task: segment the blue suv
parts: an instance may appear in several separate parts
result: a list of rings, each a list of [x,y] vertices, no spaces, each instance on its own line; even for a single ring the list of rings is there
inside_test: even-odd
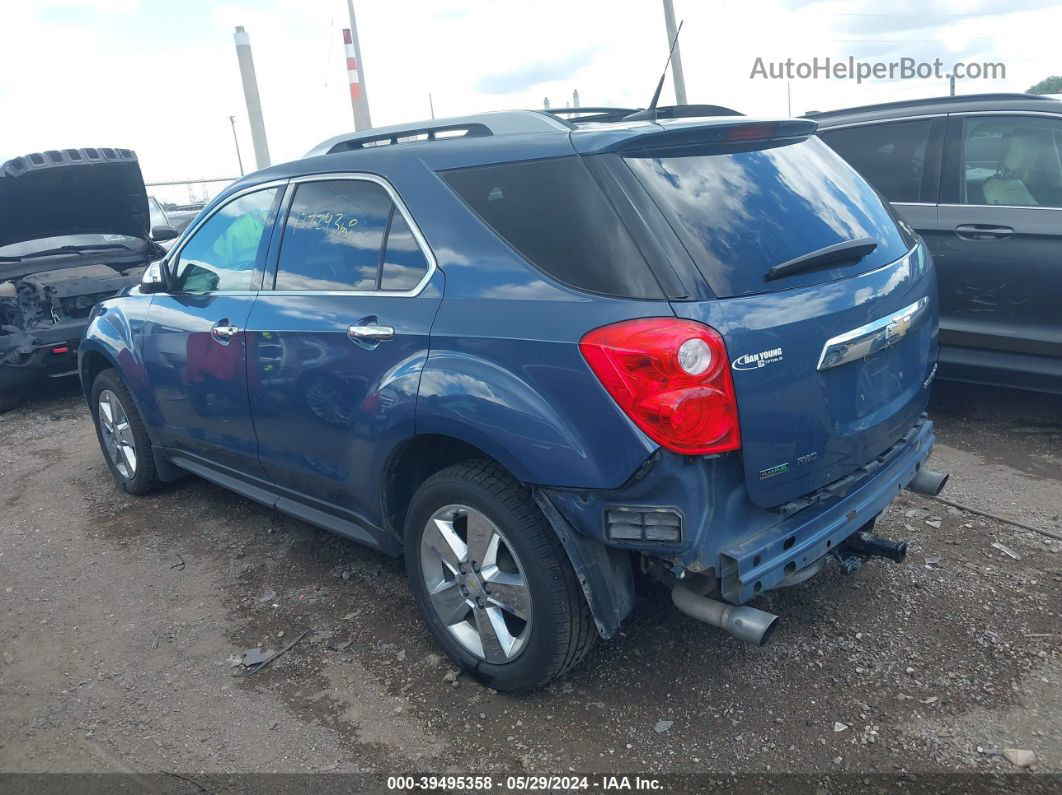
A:
[[[760,644],[775,626],[774,616],[744,604],[764,591],[803,581],[834,557],[850,570],[873,555],[902,559],[905,545],[873,535],[874,520],[903,487],[938,492],[946,476],[924,469],[935,436],[924,413],[937,355],[937,292],[930,258],[923,244],[864,180],[816,137],[814,121],[755,121],[724,110],[697,118],[677,107],[645,121],[607,110],[501,112],[341,135],[320,145],[305,158],[242,178],[206,207],[140,285],[95,307],[79,355],[80,374],[105,458],[118,484],[135,495],[191,472],[264,504],[396,556],[404,555],[415,600],[437,642],[465,671],[498,689],[520,692],[539,687],[574,666],[600,637],[612,637],[633,606],[635,573],[648,572],[669,586],[680,610]]]

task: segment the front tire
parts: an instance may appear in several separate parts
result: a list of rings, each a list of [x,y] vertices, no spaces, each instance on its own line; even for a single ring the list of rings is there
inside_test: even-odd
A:
[[[91,394],[90,405],[99,443],[109,469],[117,484],[130,494],[139,495],[146,494],[156,489],[159,483],[155,469],[151,442],[131,394],[125,384],[112,368],[101,372],[94,381]]]
[[[437,642],[460,667],[488,686],[507,692],[528,692],[564,674],[585,656],[598,636],[583,593],[561,544],[525,488],[490,461],[472,461],[446,468],[425,481],[414,495],[406,515],[405,555],[411,588],[418,606]]]

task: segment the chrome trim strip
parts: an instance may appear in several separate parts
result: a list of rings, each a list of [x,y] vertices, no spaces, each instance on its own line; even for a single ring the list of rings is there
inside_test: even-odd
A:
[[[344,180],[359,180],[373,182],[383,187],[405,220],[427,261],[428,268],[422,280],[409,291],[387,291],[383,290],[357,291],[278,291],[264,287],[259,291],[216,291],[201,294],[210,295],[222,292],[226,295],[257,295],[261,293],[279,296],[298,296],[305,295],[401,297],[413,297],[422,292],[438,268],[435,256],[408,209],[397,192],[390,183],[378,175],[362,172],[336,172],[332,173],[320,173],[270,181],[247,187],[230,195],[225,202],[216,207],[206,216],[187,229],[184,237],[163,260],[168,267],[179,260],[181,252],[198,229],[218,212],[234,200],[256,191],[308,182]],[[295,191],[291,189],[285,195],[275,223],[280,226],[281,239]],[[266,273],[266,278],[274,274]]]
[[[924,313],[928,305],[929,297],[924,297],[899,311],[829,339],[825,344],[819,358],[817,370],[824,371],[867,356],[894,345],[908,333],[915,323]]]
[[[1024,116],[1032,116],[1057,119],[1062,119],[1062,105],[1058,110],[1051,112],[1047,111],[1021,110],[986,110],[954,111],[948,114],[952,116],[962,117],[971,116],[998,115],[1019,117]]]
[[[820,125],[818,132],[827,132],[836,130],[878,124],[887,124],[918,120],[942,118],[948,115],[945,111],[940,113],[924,114],[912,116],[890,117],[844,123],[836,125]]]
[[[1052,210],[1057,212],[1062,211],[1062,207],[1035,205],[1007,205],[985,204],[970,204],[944,203],[936,206],[943,208],[958,208],[962,209],[977,208],[991,208],[996,209],[1003,208],[1008,209],[1031,210]]]
[[[836,130],[869,125],[895,123],[908,121],[941,118],[953,116],[957,117],[994,115],[1013,116],[1033,116],[1058,119],[1062,117],[1062,108],[1056,111],[1016,110],[952,110],[933,113],[907,116],[894,116],[862,120],[833,125],[819,123],[819,132],[826,132]]]
[[[207,215],[199,219],[192,225],[187,228],[178,242],[163,259],[168,265],[177,261],[183,249],[198,230],[202,226],[216,214],[233,201],[253,192],[284,186],[289,180],[285,178],[261,183],[242,189],[228,196],[225,201],[219,204]]]

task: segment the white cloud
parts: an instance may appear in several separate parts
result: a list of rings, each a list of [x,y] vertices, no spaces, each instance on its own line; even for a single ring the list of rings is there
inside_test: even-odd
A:
[[[340,31],[347,24],[344,0],[268,0],[226,3],[118,0],[46,0],[38,4],[4,3],[0,15],[5,44],[0,49],[0,154],[3,158],[50,147],[113,145],[136,149],[149,179],[231,176],[237,171],[228,116],[236,114],[245,166],[253,161],[232,35],[234,25],[244,25],[250,35],[274,163],[298,157],[319,141],[353,127]],[[649,100],[667,53],[660,3],[646,0],[518,0],[434,2],[430,0],[357,0],[366,87],[376,125],[427,118],[429,91],[439,116],[515,107],[540,107],[544,95],[560,108],[578,87],[583,104],[642,106]],[[986,17],[935,17],[931,14],[964,13],[965,4],[944,3],[927,12],[922,1],[898,0],[885,8],[875,1],[763,2],[676,0],[677,15],[685,21],[681,43],[689,101],[730,105],[751,115],[784,116],[787,106],[785,81],[749,80],[753,59],[809,59],[815,56],[893,57],[907,53],[951,59],[974,55],[1007,63],[1007,80],[963,85],[959,90],[1021,90],[1059,69],[1052,61],[1062,8],[1033,1],[982,4]],[[907,81],[864,84],[822,80],[791,83],[793,113],[947,92],[946,82]],[[665,85],[663,103],[674,101],[670,78]],[[539,63],[544,80],[525,77]],[[476,88],[513,88],[509,93],[487,93]],[[158,35],[159,20],[173,21]],[[506,85],[503,77],[525,76]]]

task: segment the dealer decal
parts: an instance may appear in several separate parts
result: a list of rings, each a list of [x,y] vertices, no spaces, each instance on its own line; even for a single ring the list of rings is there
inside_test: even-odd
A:
[[[752,354],[745,354],[735,359],[732,363],[732,368],[736,370],[751,370],[763,367],[767,365],[782,361],[783,357],[783,349],[780,347]]]

